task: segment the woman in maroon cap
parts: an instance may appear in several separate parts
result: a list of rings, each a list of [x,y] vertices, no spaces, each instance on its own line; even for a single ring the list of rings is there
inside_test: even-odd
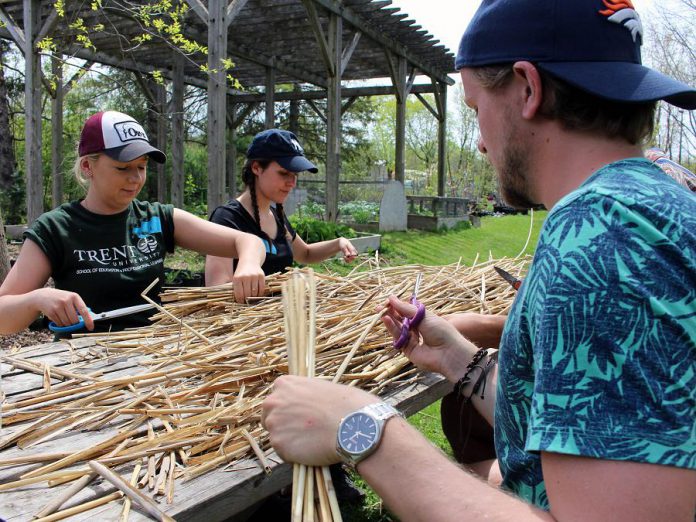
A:
[[[314,263],[322,261],[340,252],[346,261],[354,260],[357,253],[351,242],[344,238],[339,238],[311,244],[305,243],[293,229],[283,211],[283,203],[296,184],[298,173],[303,171],[318,172],[317,167],[304,156],[304,152],[295,135],[287,130],[271,129],[257,133],[247,151],[247,160],[244,166],[242,176],[247,189],[236,199],[213,210],[210,220],[219,224],[258,236],[263,241],[266,251],[266,259],[262,267],[266,275],[282,271],[295,260],[301,263]],[[222,284],[232,280],[236,271],[237,260],[209,255],[206,260],[205,280],[208,286]]]
[[[53,322],[52,327],[68,327],[78,322],[81,315],[87,330],[114,330],[149,324],[150,310],[96,323],[89,312],[96,313],[143,304],[141,293],[156,279],[163,280],[165,254],[173,252],[176,245],[202,253],[239,258],[238,268],[233,277],[236,301],[243,302],[246,297],[262,295],[264,287],[264,275],[261,266],[265,258],[265,249],[257,237],[214,224],[167,204],[145,202],[136,199],[145,182],[148,158],[163,164],[165,155],[150,144],[142,126],[131,117],[119,112],[108,111],[95,114],[86,121],[81,134],[75,168],[77,179],[88,188],[84,199],[64,204],[40,216],[24,234],[26,238],[18,259],[0,288],[0,333],[14,333],[26,327],[41,313]],[[43,288],[50,276],[55,281],[55,288]],[[161,287],[161,282],[151,290],[156,299]]]

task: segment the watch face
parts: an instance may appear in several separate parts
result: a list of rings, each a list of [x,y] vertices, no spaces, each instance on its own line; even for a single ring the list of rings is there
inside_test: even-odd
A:
[[[378,427],[376,421],[370,416],[362,412],[358,412],[352,414],[345,418],[340,427],[338,438],[338,442],[343,449],[349,453],[354,454],[359,454],[370,448],[378,438]]]

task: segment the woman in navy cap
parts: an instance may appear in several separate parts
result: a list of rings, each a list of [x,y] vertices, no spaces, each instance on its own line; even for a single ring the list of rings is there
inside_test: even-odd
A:
[[[257,133],[247,151],[247,159],[241,176],[247,188],[236,200],[232,200],[214,210],[210,219],[215,223],[253,234],[261,238],[266,248],[266,259],[262,267],[266,275],[282,271],[295,260],[301,263],[317,263],[342,251],[345,261],[353,260],[357,253],[351,242],[343,238],[308,244],[294,231],[283,211],[283,203],[296,184],[298,173],[303,171],[318,172],[317,167],[305,157],[303,149],[292,132],[276,129],[270,129]],[[238,261],[209,255],[206,260],[206,282],[207,286],[222,284],[231,281]]]
[[[131,117],[119,112],[108,111],[95,114],[86,121],[81,134],[75,168],[77,179],[88,188],[84,199],[65,204],[40,216],[24,234],[26,240],[16,262],[0,288],[0,333],[14,333],[26,327],[41,313],[60,328],[79,323],[80,314],[88,330],[114,330],[149,324],[150,310],[108,321],[94,322],[87,307],[94,313],[144,304],[141,294],[156,278],[163,280],[165,255],[172,252],[177,245],[206,254],[223,255],[240,258],[234,281],[235,299],[242,303],[247,296],[260,296],[264,288],[264,276],[261,266],[265,257],[265,249],[257,237],[214,224],[167,204],[144,202],[136,199],[145,182],[148,158],[163,164],[165,155],[150,144],[142,126]],[[55,288],[44,288],[50,276],[55,281]],[[153,298],[159,291],[161,283],[153,289]]]

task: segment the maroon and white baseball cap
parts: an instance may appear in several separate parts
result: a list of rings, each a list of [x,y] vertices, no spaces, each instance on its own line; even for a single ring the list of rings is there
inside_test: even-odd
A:
[[[103,111],[95,114],[88,118],[82,130],[78,147],[78,153],[80,157],[90,154],[102,152],[118,162],[129,162],[146,154],[158,163],[163,163],[167,160],[164,153],[151,145],[142,126],[130,116],[116,111]]]

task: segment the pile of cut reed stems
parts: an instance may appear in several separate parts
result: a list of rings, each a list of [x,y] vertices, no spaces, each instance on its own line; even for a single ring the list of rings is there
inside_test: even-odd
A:
[[[31,465],[30,469],[13,481],[0,484],[0,493],[32,484],[54,486],[71,482],[79,489],[101,474],[114,473],[121,482],[173,503],[176,482],[191,480],[221,466],[232,466],[244,457],[255,458],[264,471],[270,472],[268,434],[260,424],[260,406],[277,376],[288,373],[285,318],[280,290],[291,275],[285,273],[267,278],[267,296],[250,305],[235,304],[230,284],[207,288],[185,288],[163,293],[163,306],[151,326],[107,335],[92,335],[100,350],[90,350],[91,359],[60,368],[16,356],[3,362],[25,371],[43,375],[44,387],[8,398],[1,406],[3,431],[0,437],[0,449],[16,447],[26,450],[26,457],[0,458],[0,466]],[[303,338],[297,338],[295,345],[312,351],[314,374],[382,394],[386,388],[414,382],[420,377],[405,357],[392,348],[392,340],[379,320],[387,297],[393,294],[405,299],[411,295],[417,272],[424,273],[418,298],[428,309],[442,315],[466,312],[506,314],[516,292],[493,271],[494,264],[520,277],[530,259],[524,258],[490,260],[472,265],[379,267],[371,257],[348,276],[317,273],[312,276],[315,300]],[[104,438],[74,451],[47,454],[32,449],[51,439],[87,430],[97,431]],[[111,379],[95,369],[108,359],[137,358],[138,367]],[[124,519],[137,496],[123,488],[100,502],[122,501]],[[48,520],[62,519],[60,508],[69,498],[53,498],[40,514]],[[80,507],[64,510],[67,517]]]

